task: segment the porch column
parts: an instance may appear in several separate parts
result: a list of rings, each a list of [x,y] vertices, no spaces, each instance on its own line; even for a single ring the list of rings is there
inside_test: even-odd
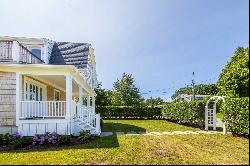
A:
[[[21,107],[20,101],[22,100],[22,76],[18,71],[16,74],[16,126],[20,125],[19,124],[20,111]]]
[[[90,111],[90,96],[88,94],[87,99],[87,111]]]
[[[66,75],[66,113],[65,118],[69,120],[71,116],[72,102],[72,76],[70,75]]]
[[[93,96],[92,99],[92,106],[93,112],[95,115],[95,96]]]

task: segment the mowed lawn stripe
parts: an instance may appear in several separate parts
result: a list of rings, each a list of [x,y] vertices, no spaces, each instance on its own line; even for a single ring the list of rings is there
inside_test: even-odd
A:
[[[102,130],[103,131],[122,132],[128,132],[132,131],[139,132],[155,132],[174,131],[196,131],[200,129],[196,128],[189,127],[175,123],[164,120],[104,120],[104,126]]]
[[[26,150],[16,151],[0,152],[0,164],[248,164],[249,156],[249,152],[248,148],[249,140],[244,138],[220,135],[173,135],[151,136],[137,136],[115,135],[101,138],[91,143],[84,145],[73,147],[62,148],[64,147],[42,150]]]

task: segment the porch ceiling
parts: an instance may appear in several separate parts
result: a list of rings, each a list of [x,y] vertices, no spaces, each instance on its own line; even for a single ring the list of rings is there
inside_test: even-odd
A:
[[[77,68],[75,66],[71,65],[57,65],[37,64],[28,64],[30,65],[24,64],[0,64],[0,71],[9,72],[16,72],[23,75],[30,75],[40,77],[46,76],[50,77],[48,81],[49,82],[53,83],[55,81],[56,85],[60,86],[60,84],[63,89],[65,89],[65,79],[64,79],[66,75],[70,75],[72,76],[74,81],[75,81],[84,88],[84,92],[88,93],[91,96],[96,96],[96,94],[94,90],[90,87],[86,81],[81,75]],[[73,96],[75,92],[78,92],[78,86],[75,85],[75,82],[73,82]],[[62,77],[57,79],[56,79],[55,75],[56,76]],[[61,84],[59,82],[60,80]]]
[[[59,89],[65,92],[66,90],[66,81],[65,76],[55,75],[46,75],[36,76],[32,75],[28,75],[26,76],[32,77],[46,84],[50,84],[48,85],[55,87],[53,88]],[[72,87],[73,95],[78,95],[78,89],[79,89],[77,84],[73,79]]]

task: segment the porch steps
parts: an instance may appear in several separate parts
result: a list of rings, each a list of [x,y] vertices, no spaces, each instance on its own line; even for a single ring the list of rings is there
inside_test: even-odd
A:
[[[84,119],[76,118],[74,120],[74,133],[77,133],[74,135],[79,135],[79,132],[82,131],[87,131],[89,130],[91,134],[96,135],[98,135],[98,137],[101,133],[101,131],[97,131],[95,127],[88,123],[87,122],[87,116],[84,116]]]

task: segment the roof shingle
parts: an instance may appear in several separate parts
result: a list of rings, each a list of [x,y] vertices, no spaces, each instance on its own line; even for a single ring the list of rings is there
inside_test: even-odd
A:
[[[89,49],[91,45],[87,43],[79,43],[61,42],[55,42],[53,46],[49,62],[49,64],[66,65],[73,65],[80,69],[86,68],[88,61]]]

